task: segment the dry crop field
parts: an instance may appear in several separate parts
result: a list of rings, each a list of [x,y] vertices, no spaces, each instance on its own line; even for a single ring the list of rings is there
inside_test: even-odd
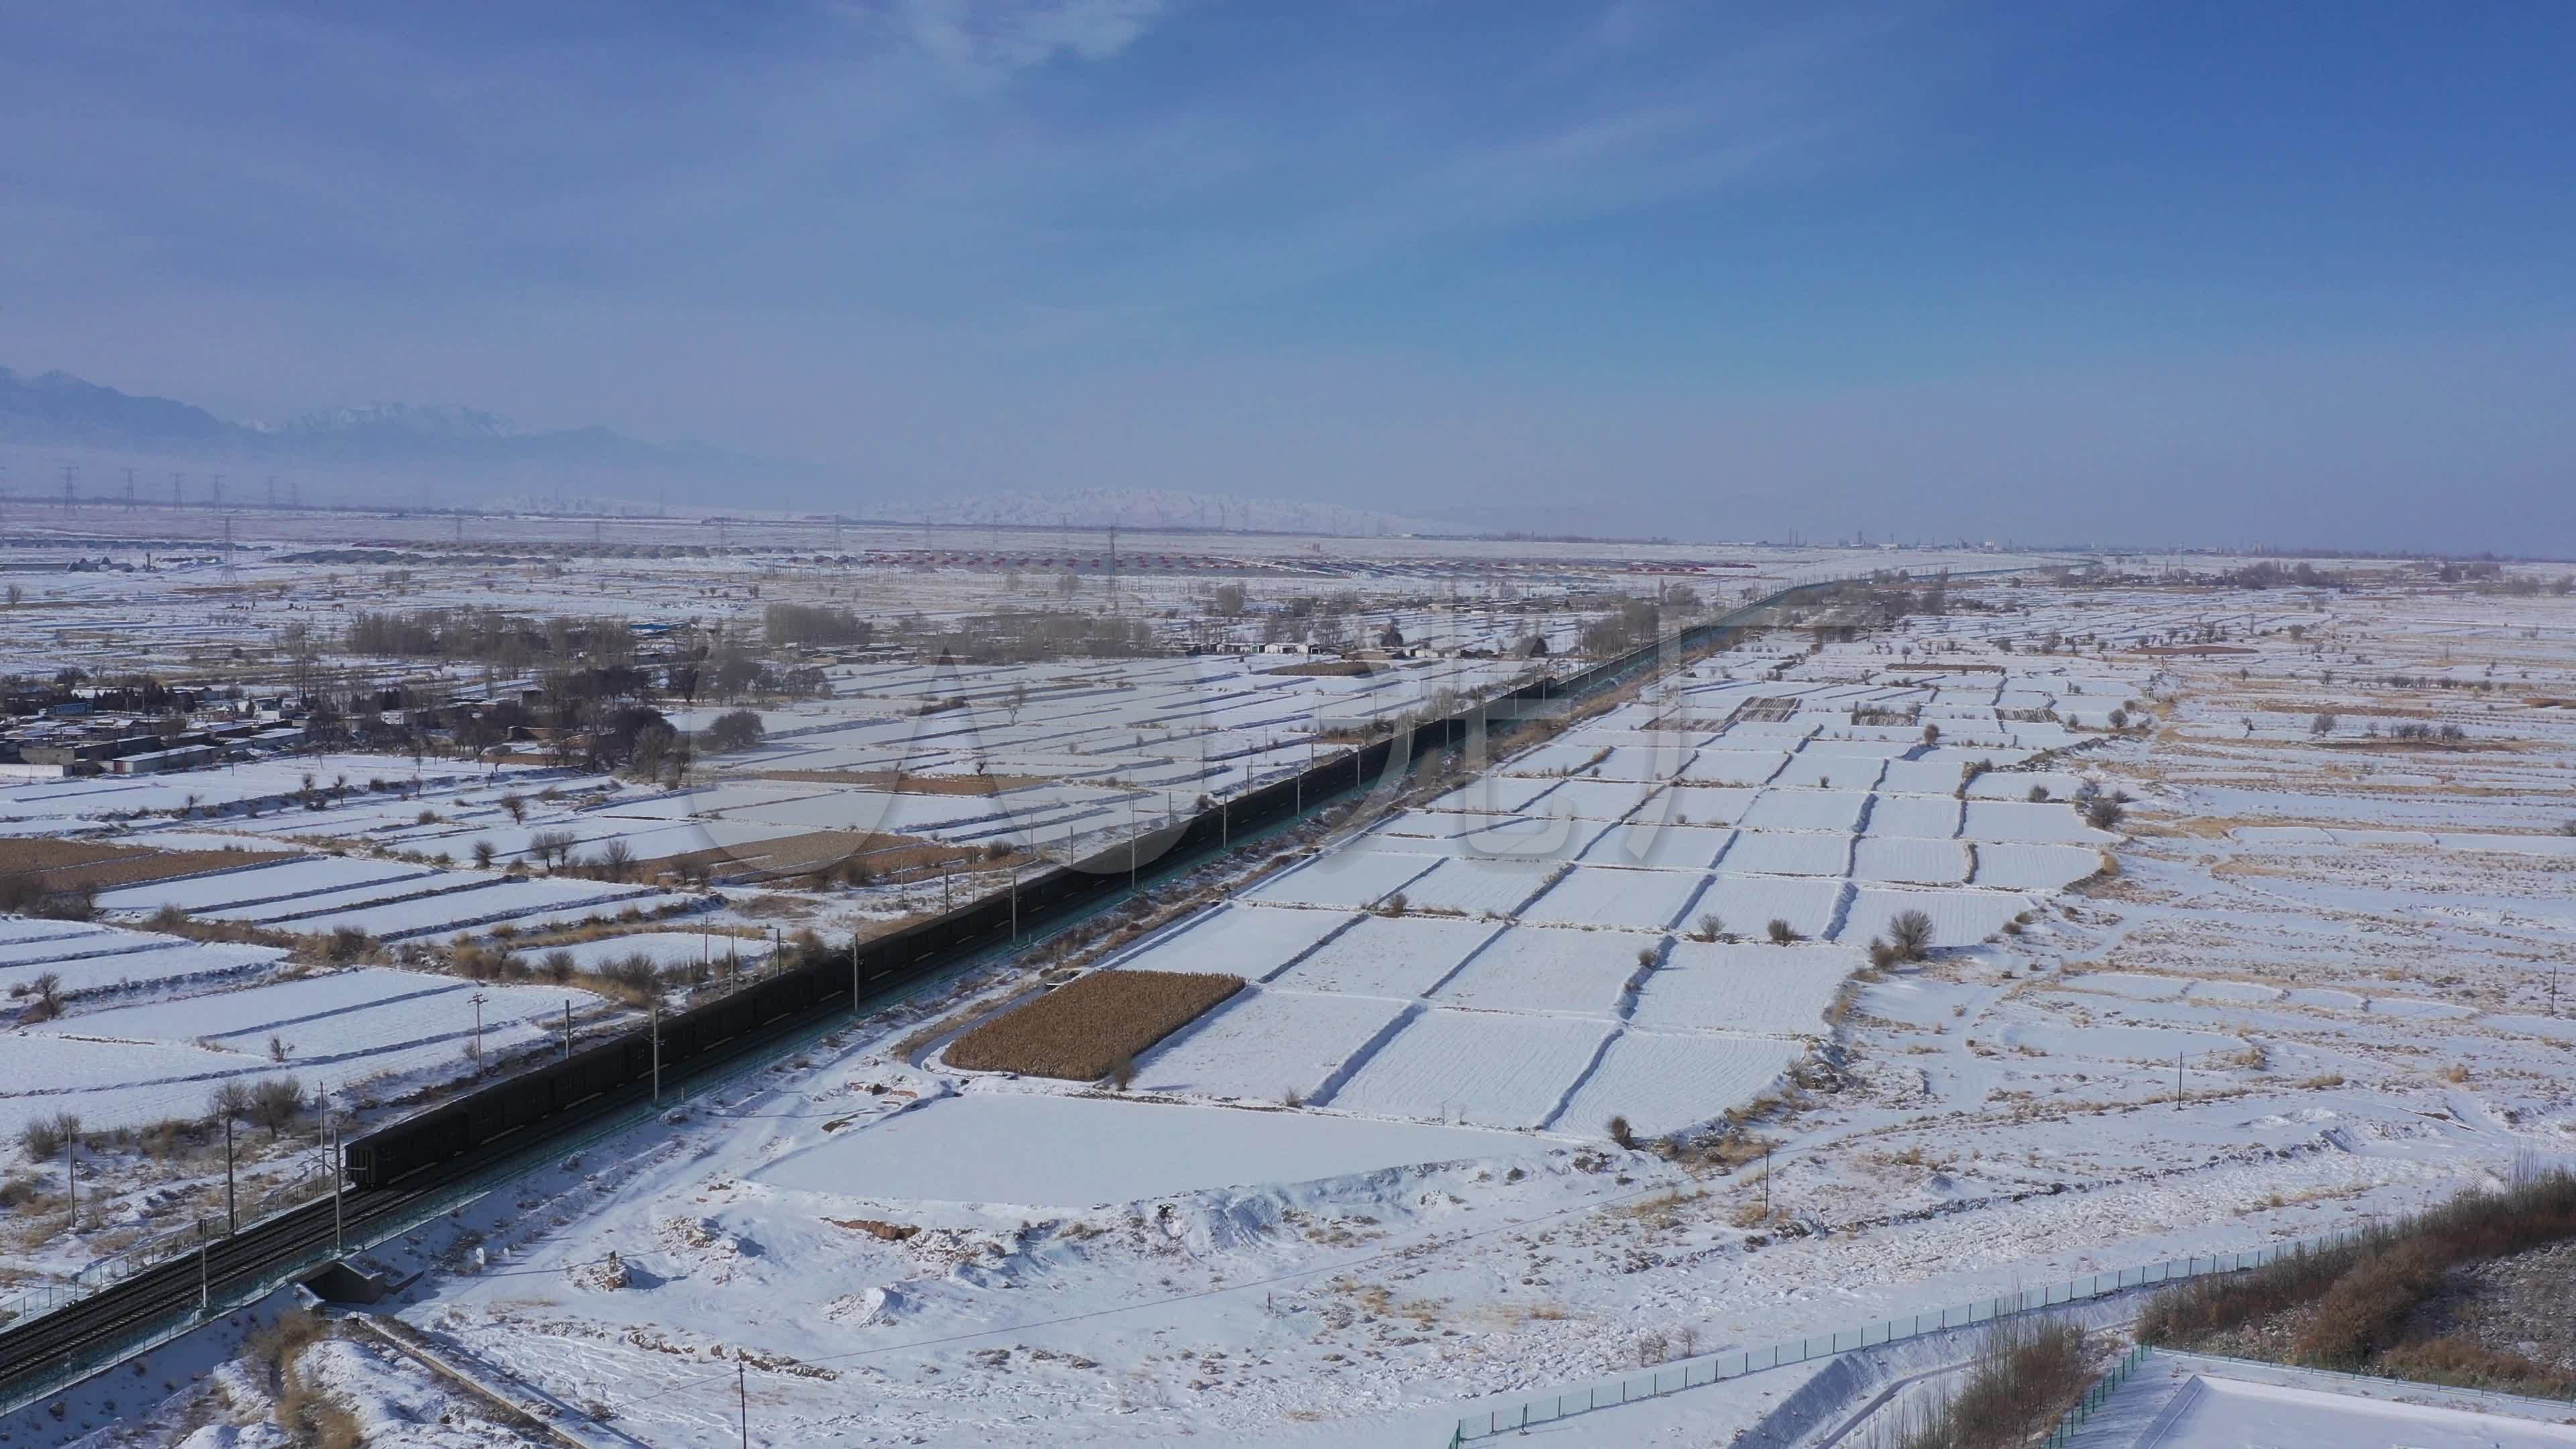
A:
[[[0,841],[0,876],[41,875],[43,886],[53,889],[111,889],[250,864],[261,857],[237,849],[165,850],[131,844],[25,837]]]
[[[972,1070],[997,1070],[1084,1081],[1100,1079],[1242,989],[1241,977],[1219,974],[1121,970],[1088,974],[967,1033],[945,1053],[949,1064]]]

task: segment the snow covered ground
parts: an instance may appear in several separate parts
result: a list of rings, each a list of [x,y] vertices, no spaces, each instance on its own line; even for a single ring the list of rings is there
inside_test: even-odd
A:
[[[377,1251],[383,1267],[432,1270],[393,1306],[405,1319],[656,1446],[734,1443],[738,1368],[757,1436],[777,1443],[1366,1445],[1445,1442],[1464,1405],[2184,1252],[2242,1247],[2354,1224],[2493,1178],[2519,1155],[2576,1156],[2570,1017],[2547,966],[2576,952],[2558,830],[2575,812],[2575,604],[2399,585],[2360,594],[1980,582],[1951,613],[1810,652],[1808,637],[1751,640],[1437,801],[1418,801],[1116,956],[1114,968],[1234,971],[1256,984],[1143,1056],[1126,1091],[947,1071],[927,1009],[874,1020]],[[1564,1444],[1707,1446],[1755,1423],[1810,1376],[1786,1371],[1563,1425]],[[1873,968],[1866,948],[1907,908],[1934,919],[1928,956]],[[737,780],[715,809],[745,816],[795,798],[797,782]],[[2448,750],[2390,737],[2389,724],[2457,722],[2470,738]],[[1458,838],[1494,826],[1541,851],[1499,861]],[[2086,824],[2081,799],[2133,795],[2111,829]],[[2148,654],[2219,633],[2246,655]],[[1641,730],[1679,715],[1672,773]],[[948,687],[925,676],[867,686],[914,699]],[[192,1040],[138,1033],[151,1052],[205,1052]]]

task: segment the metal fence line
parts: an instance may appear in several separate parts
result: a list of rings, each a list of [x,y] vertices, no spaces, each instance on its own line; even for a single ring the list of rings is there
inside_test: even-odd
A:
[[[1750,1349],[1716,1353],[1583,1388],[1533,1397],[1458,1420],[1450,1442],[1453,1446],[1753,1373],[2100,1297],[2144,1286],[2257,1267],[2283,1258],[2327,1248],[2355,1236],[2354,1232],[2337,1232],[2280,1243],[2245,1253],[2196,1256],[2092,1275],[2009,1294]]]

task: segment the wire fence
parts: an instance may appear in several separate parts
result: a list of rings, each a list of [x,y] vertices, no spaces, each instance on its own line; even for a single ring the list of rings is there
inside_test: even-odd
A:
[[[168,1261],[195,1252],[202,1242],[232,1235],[220,1228],[220,1213],[139,1240],[101,1256],[65,1278],[33,1286],[0,1302],[0,1327],[72,1305]],[[244,1232],[292,1208],[330,1195],[332,1174],[328,1165],[305,1160],[295,1164],[290,1180],[269,1188],[239,1206],[232,1220]]]
[[[2244,1253],[2192,1257],[2094,1275],[2005,1295],[1750,1349],[1719,1352],[1582,1387],[1497,1406],[1458,1421],[1451,1440],[1453,1446],[1764,1371],[2130,1290],[2209,1274],[2241,1271],[2343,1241],[2349,1234],[2337,1233],[2295,1240]]]
[[[2066,1449],[2072,1438],[2097,1409],[2109,1401],[2118,1388],[2153,1352],[2151,1345],[2137,1344],[2123,1354],[2115,1366],[2087,1390],[2082,1399],[2064,1414],[2043,1444],[2040,1449]]]

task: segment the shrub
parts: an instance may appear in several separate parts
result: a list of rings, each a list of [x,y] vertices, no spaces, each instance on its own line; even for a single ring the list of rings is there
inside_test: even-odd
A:
[[[59,1015],[62,1011],[61,980],[59,972],[47,971],[38,975],[30,985],[35,1001],[23,1014],[23,1019],[30,1021],[47,1020]]]
[[[499,798],[498,803],[502,809],[510,815],[514,823],[524,823],[527,812],[527,803],[524,797],[516,793],[507,793]]]
[[[1785,918],[1773,918],[1768,923],[1766,929],[1769,939],[1773,944],[1784,945],[1803,939]]]
[[[1898,1449],[2002,1449],[2023,1444],[2082,1396],[2091,1379],[2085,1335],[2081,1327],[2028,1314],[1997,1320],[1986,1334],[1962,1388],[1920,1420],[1903,1425],[1896,1438]]]
[[[1722,933],[1724,923],[1721,917],[1713,913],[1703,913],[1697,919],[1697,939],[1703,942],[1715,942]]]
[[[1897,964],[1902,959],[1898,950],[1883,939],[1873,938],[1868,947],[1868,956],[1873,968],[1884,971]]]
[[[551,981],[559,984],[571,981],[577,972],[576,958],[567,950],[558,949],[547,953],[542,962],[544,972]]]
[[[20,1140],[22,1148],[29,1157],[40,1161],[49,1160],[62,1152],[66,1146],[80,1139],[82,1122],[76,1114],[64,1112],[31,1121],[22,1129]]]
[[[250,1084],[238,1078],[226,1078],[209,1091],[208,1114],[219,1121],[244,1119],[249,1115],[252,1096]]]
[[[1391,917],[1400,917],[1406,914],[1409,904],[1408,896],[1403,892],[1397,891],[1388,896],[1382,904],[1381,908],[1384,914]]]
[[[761,743],[765,736],[765,725],[758,712],[747,709],[737,709],[720,716],[708,725],[704,733],[705,744],[713,751],[728,752],[750,748]]]
[[[1928,914],[1920,910],[1907,910],[1893,917],[1888,924],[1888,941],[1905,961],[1917,961],[1922,959],[1932,944],[1934,926]]]
[[[2084,806],[2084,818],[2087,824],[2097,829],[2113,830],[2125,820],[2125,808],[2119,800],[2108,796],[2097,796]]]
[[[2046,802],[2050,797],[2050,789],[2045,785],[2035,784],[2028,790],[2027,799],[2031,802],[2037,803]]]
[[[1613,1115],[1606,1124],[1606,1131],[1611,1140],[1623,1149],[1632,1149],[1635,1145],[1633,1132],[1629,1121],[1622,1115]]]
[[[300,1079],[290,1076],[263,1079],[250,1089],[250,1101],[247,1115],[253,1123],[266,1129],[274,1140],[304,1112],[306,1103]]]
[[[472,845],[472,857],[477,868],[490,869],[497,854],[496,848],[490,840],[478,839]]]
[[[2142,1309],[2137,1330],[2141,1342],[2186,1344],[2314,1301],[2318,1309],[2297,1336],[2295,1351],[2302,1360],[2328,1365],[2359,1363],[2390,1341],[2407,1316],[2451,1266],[2576,1237],[2576,1175],[2561,1169],[2525,1178],[2502,1193],[2466,1192],[2419,1215],[2317,1250],[2303,1250],[2250,1271],[2195,1279],[2160,1292]]]

